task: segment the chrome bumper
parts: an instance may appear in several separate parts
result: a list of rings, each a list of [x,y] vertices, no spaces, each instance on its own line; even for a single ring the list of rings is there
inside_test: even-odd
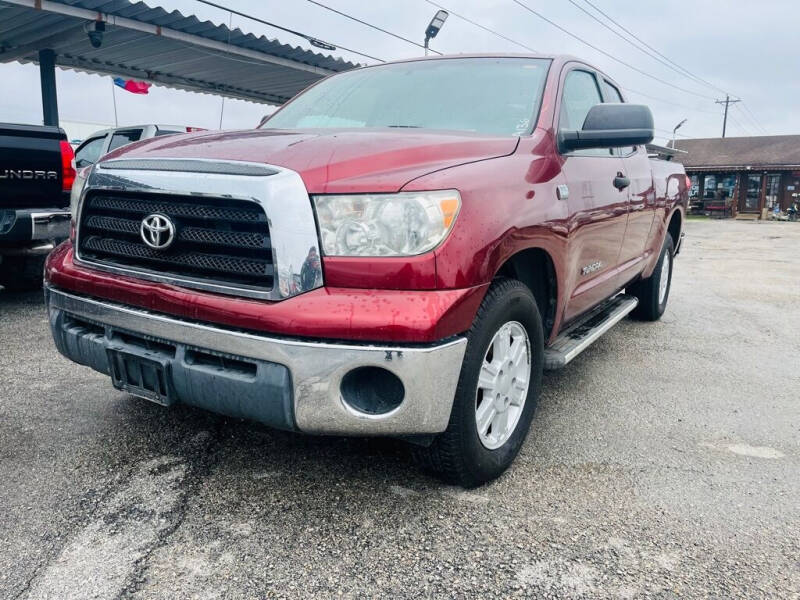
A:
[[[0,242],[11,242],[14,246],[9,246],[2,251],[3,254],[46,254],[53,249],[56,243],[69,237],[71,216],[69,210],[49,209],[19,209],[21,210],[0,211]]]
[[[115,332],[131,333],[196,349],[281,365],[289,370],[294,428],[307,433],[345,435],[408,435],[437,433],[446,430],[466,345],[466,338],[459,338],[433,346],[362,345],[288,340],[229,330],[214,326],[188,322],[145,311],[78,296],[49,287],[46,291],[52,323],[59,312],[103,327],[105,335],[84,336],[73,345],[77,348],[90,342],[108,347]],[[345,404],[339,391],[342,378],[354,368],[376,365],[390,371],[400,378],[405,389],[404,401],[396,408],[385,415],[373,415],[360,412]],[[226,414],[224,406],[215,407],[208,398],[197,404]],[[83,362],[63,349],[63,344],[58,347],[69,359]],[[272,402],[266,395],[259,402]],[[231,398],[219,399],[229,403]]]
[[[69,233],[71,216],[69,210],[61,210],[57,211],[44,211],[34,212],[31,214],[32,224],[32,240],[61,240],[69,237]]]

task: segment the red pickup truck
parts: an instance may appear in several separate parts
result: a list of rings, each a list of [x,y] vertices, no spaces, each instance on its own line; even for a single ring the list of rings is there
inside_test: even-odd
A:
[[[644,320],[658,320],[665,308],[688,200],[686,176],[680,164],[649,158],[643,146],[654,137],[649,108],[626,103],[616,82],[580,59],[554,56],[461,56],[403,61],[358,69],[325,79],[290,101],[257,130],[207,133],[143,141],[111,153],[78,177],[72,192],[73,234],[48,257],[46,276],[50,323],[57,348],[68,358],[110,375],[115,387],[165,405],[181,402],[280,428],[315,434],[392,436],[408,440],[424,466],[463,486],[475,486],[497,477],[511,464],[528,433],[539,395],[543,368],[561,368],[629,312]]]

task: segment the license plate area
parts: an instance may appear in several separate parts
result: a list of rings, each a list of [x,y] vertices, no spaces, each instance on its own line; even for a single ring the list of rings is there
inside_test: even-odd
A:
[[[136,396],[141,397],[164,406],[171,406],[175,401],[170,384],[169,361],[143,357],[123,350],[107,349],[112,381],[114,387]]]

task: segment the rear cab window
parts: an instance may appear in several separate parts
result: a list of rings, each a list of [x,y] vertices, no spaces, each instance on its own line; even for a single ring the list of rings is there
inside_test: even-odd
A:
[[[143,131],[142,129],[132,129],[130,130],[123,130],[114,132],[112,135],[108,150],[109,152],[128,144],[137,141],[141,138]]]
[[[184,132],[182,132],[178,130],[160,129],[159,127],[155,133],[155,137],[165,136],[170,135],[175,135]]]

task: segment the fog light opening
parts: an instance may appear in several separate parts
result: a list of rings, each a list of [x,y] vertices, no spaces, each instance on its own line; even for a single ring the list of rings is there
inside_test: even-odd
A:
[[[386,414],[397,408],[403,402],[405,391],[402,381],[393,373],[380,367],[367,366],[357,368],[348,372],[341,381],[340,390],[343,401],[354,410],[369,415],[381,415]]]

